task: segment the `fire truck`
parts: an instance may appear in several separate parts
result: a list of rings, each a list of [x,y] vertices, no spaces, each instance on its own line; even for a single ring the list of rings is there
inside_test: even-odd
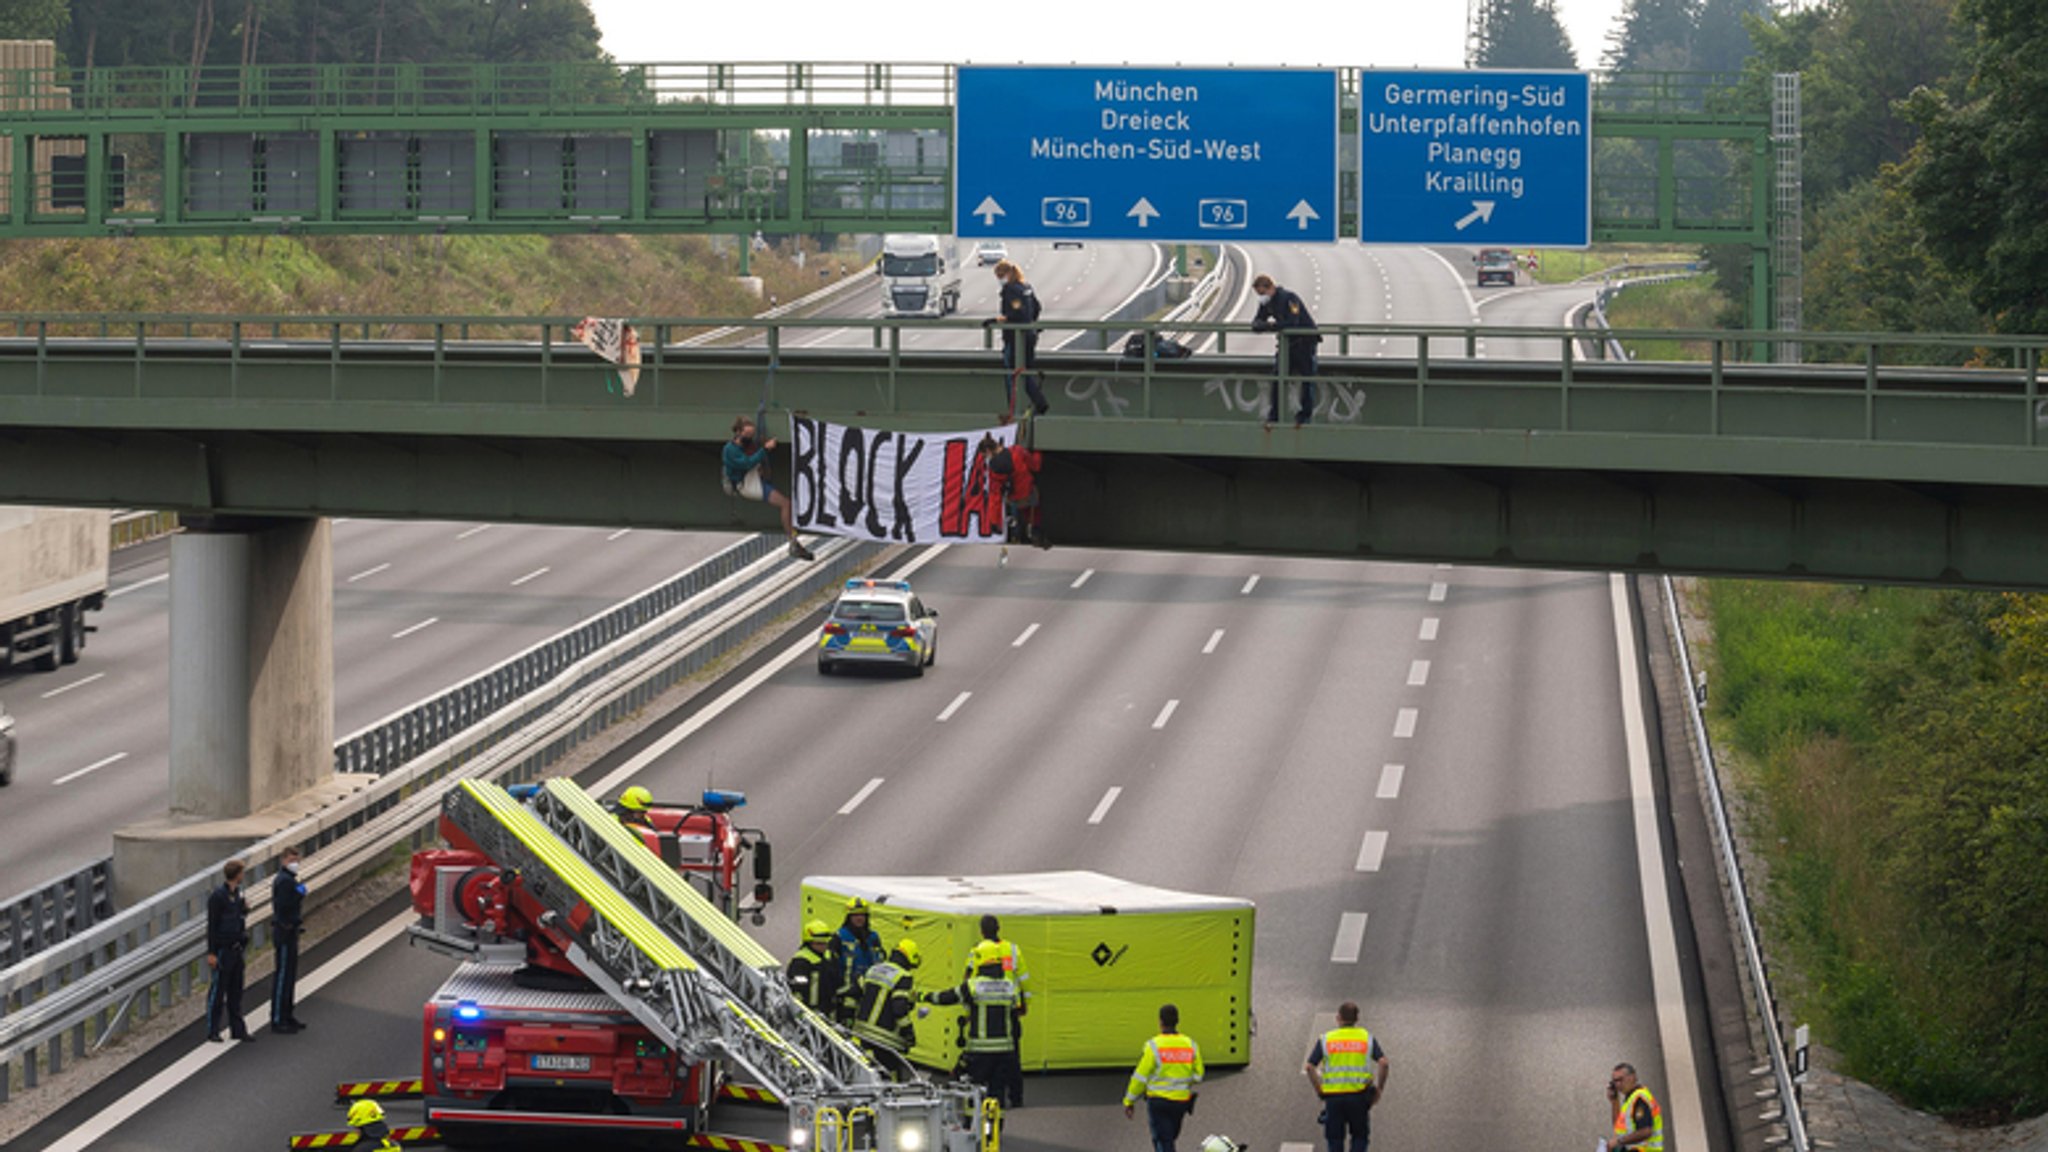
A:
[[[643,1134],[688,1145],[701,1137],[725,1076],[738,1072],[789,1111],[788,1147],[887,1152],[982,1152],[995,1146],[997,1111],[974,1085],[896,1079],[828,1020],[804,1007],[789,990],[781,964],[735,922],[772,900],[770,853],[758,830],[738,828],[731,815],[745,800],[738,792],[706,792],[698,805],[659,804],[625,822],[569,780],[514,790],[466,780],[444,799],[439,830],[448,847],[415,854],[409,881],[418,920],[411,941],[463,962],[424,1008],[421,1080],[426,1122],[447,1143],[491,1140],[521,1129],[609,1138]],[[738,882],[747,857],[753,864],[754,890],[742,898]]]

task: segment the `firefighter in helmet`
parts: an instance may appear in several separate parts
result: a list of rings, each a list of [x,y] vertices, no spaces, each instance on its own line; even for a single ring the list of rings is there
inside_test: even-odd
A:
[[[649,826],[649,811],[653,803],[651,794],[647,788],[635,785],[626,789],[613,804],[612,809],[622,824],[630,826]]]
[[[887,958],[870,966],[859,980],[857,1005],[852,1024],[853,1033],[873,1049],[900,1056],[910,1050],[917,1042],[911,1010],[915,1007],[913,992],[913,973],[921,964],[921,951],[913,940],[905,938],[898,942]]]
[[[347,1124],[359,1132],[355,1148],[369,1152],[400,1152],[401,1146],[391,1137],[384,1111],[377,1101],[365,1098],[354,1103],[347,1114]]]
[[[885,954],[880,936],[871,926],[868,902],[858,896],[847,899],[845,917],[832,942],[839,975],[838,986],[841,999],[840,1018],[842,1023],[850,1023],[855,1015],[860,994],[860,981],[869,967],[884,958]]]
[[[824,920],[811,920],[804,927],[802,945],[788,963],[786,972],[789,985],[798,1000],[807,1007],[830,1018],[837,1018],[841,1001],[839,965],[832,953],[835,932]]]

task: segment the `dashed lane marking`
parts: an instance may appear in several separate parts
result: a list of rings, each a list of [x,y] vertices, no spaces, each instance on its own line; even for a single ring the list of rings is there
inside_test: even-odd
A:
[[[1090,568],[1083,571],[1071,584],[1069,588],[1078,589],[1085,585],[1088,581],[1095,573],[1095,569]]]
[[[1161,730],[1166,726],[1177,708],[1179,702],[1178,699],[1169,699],[1151,725],[1154,730]]]
[[[169,579],[169,573],[150,577],[108,592],[107,594],[109,598],[121,596],[141,588],[164,582]]]
[[[884,783],[884,778],[877,777],[872,779],[838,810],[839,815],[850,815]]]
[[[606,537],[606,542],[610,542],[615,541],[633,532],[632,528],[625,528],[613,532]]]
[[[383,563],[348,577],[346,582],[353,583],[379,574],[391,568],[391,563]]]
[[[1426,642],[1437,640],[1441,620],[1436,617],[1428,617],[1423,619],[1419,634],[1419,639]]]
[[[1431,661],[1424,660],[1416,660],[1411,663],[1406,685],[1418,687],[1427,685]]]
[[[119,762],[127,758],[127,752],[120,752],[104,758],[83,768],[55,779],[52,785],[59,786],[63,785],[97,770]]]
[[[551,571],[551,567],[544,566],[511,581],[511,586],[516,587],[521,586]]]
[[[1429,590],[1428,601],[1432,603],[1439,603],[1444,602],[1447,596],[1447,584],[1442,582],[1433,582]]]
[[[417,624],[408,627],[392,635],[392,639],[402,639],[433,625],[438,622],[438,617],[431,617]]]
[[[1376,799],[1393,799],[1398,797],[1405,773],[1405,765],[1390,763],[1383,766],[1382,773],[1376,792]]]
[[[456,537],[457,540],[465,540],[481,533],[489,530],[496,525],[490,524],[483,524],[471,528],[460,533]]]
[[[1113,786],[1109,788],[1088,819],[1089,825],[1099,825],[1122,792],[1122,788]]]
[[[99,672],[41,694],[42,699],[51,699],[104,678],[107,673]]]
[[[1355,870],[1359,872],[1378,872],[1381,867],[1385,850],[1388,840],[1388,832],[1381,830],[1374,830],[1365,833],[1357,859]]]
[[[1410,707],[1405,707],[1398,710],[1393,736],[1398,739],[1413,738],[1419,714],[1418,708]]]
[[[1254,589],[1260,581],[1260,575],[1255,573],[1250,576],[1242,587],[1240,593],[1242,595],[1249,595]]]
[[[1040,628],[1040,623],[1032,622],[1012,643],[1012,648],[1022,648],[1029,640]]]
[[[1357,963],[1368,918],[1366,913],[1347,912],[1342,914],[1331,956],[1332,963]]]
[[[972,691],[962,691],[954,699],[936,718],[938,722],[946,722],[966,704],[972,695]]]
[[[1217,628],[1201,650],[1204,655],[1213,654],[1225,635],[1225,629]]]

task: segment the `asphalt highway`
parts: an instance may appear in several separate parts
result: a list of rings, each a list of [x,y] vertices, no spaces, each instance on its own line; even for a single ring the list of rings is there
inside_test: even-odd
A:
[[[334,525],[335,733],[339,740],[693,566],[740,537],[716,534],[349,520]],[[112,829],[164,809],[168,796],[168,543],[158,542],[115,554],[109,598],[80,661],[53,673],[0,672],[0,697],[17,717],[20,757],[14,783],[0,795],[0,896],[22,891],[108,855]]]

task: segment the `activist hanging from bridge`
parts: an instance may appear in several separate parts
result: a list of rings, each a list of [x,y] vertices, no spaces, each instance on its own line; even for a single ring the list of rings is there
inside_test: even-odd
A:
[[[790,503],[795,530],[893,543],[1004,543],[1005,517],[1000,487],[989,484],[986,455],[976,451],[985,439],[1006,447],[1016,441],[1016,425],[955,432],[919,433],[863,428],[792,415]]]

